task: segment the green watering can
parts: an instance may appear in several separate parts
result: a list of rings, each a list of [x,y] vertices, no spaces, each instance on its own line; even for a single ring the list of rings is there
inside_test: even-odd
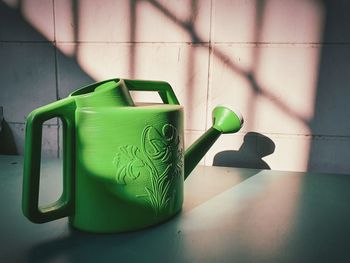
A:
[[[74,92],[68,97],[37,109],[30,113],[27,119],[26,132],[22,208],[25,216],[34,223],[42,223],[69,216],[70,225],[80,230],[98,233],[109,233],[135,230],[158,224],[172,217],[182,209],[184,179],[188,176],[204,155],[221,134],[237,132],[242,126],[243,118],[238,114],[223,106],[216,107],[213,112],[213,126],[206,132],[188,149],[184,152],[184,134],[183,111],[170,85],[166,82],[118,79],[113,79],[86,86]],[[61,118],[63,125],[63,193],[59,200],[45,207],[38,207],[42,129],[43,122],[54,117]],[[129,91],[157,91],[165,104],[146,103],[135,105],[130,95]]]

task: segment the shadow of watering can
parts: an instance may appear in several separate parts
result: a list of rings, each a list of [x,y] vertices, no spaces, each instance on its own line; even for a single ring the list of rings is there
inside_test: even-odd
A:
[[[34,110],[27,118],[22,206],[24,215],[33,222],[42,223],[68,216],[70,224],[77,229],[91,232],[104,233],[130,231],[157,224],[170,218],[180,211],[183,203],[183,182],[221,134],[237,132],[243,124],[242,116],[223,106],[216,107],[213,112],[213,126],[206,132],[188,149],[184,152],[184,134],[183,111],[170,85],[166,82],[113,79],[86,86],[72,93],[69,97]],[[38,207],[41,150],[42,122],[55,117],[61,118],[63,125],[63,193],[59,200],[45,207]],[[129,90],[138,91],[157,91],[165,104],[146,103],[135,105],[130,95]]]

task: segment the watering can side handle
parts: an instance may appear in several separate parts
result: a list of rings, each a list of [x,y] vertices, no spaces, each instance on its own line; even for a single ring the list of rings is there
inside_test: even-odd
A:
[[[125,83],[129,90],[138,91],[153,91],[158,92],[162,100],[165,104],[174,104],[178,105],[180,104],[170,84],[166,82],[162,81],[158,81],[138,80],[132,80],[124,79]]]
[[[73,213],[73,177],[75,169],[75,162],[74,158],[75,154],[75,100],[70,97],[65,99],[55,102],[37,109],[30,113],[27,119],[26,126],[25,151],[23,180],[22,207],[23,214],[31,221],[35,223],[42,223],[68,216]],[[42,126],[44,122],[54,117],[58,117],[62,120],[63,126],[63,191],[61,196],[56,202],[44,207],[38,207],[39,197],[40,174],[41,154]]]

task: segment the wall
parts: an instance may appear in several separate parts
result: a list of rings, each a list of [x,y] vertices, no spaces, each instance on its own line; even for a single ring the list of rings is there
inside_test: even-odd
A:
[[[149,0],[102,1],[82,0],[0,0],[0,75],[1,83],[0,104],[3,108],[5,123],[0,139],[0,153],[23,154],[25,119],[29,112],[38,107],[64,97],[77,88],[95,81],[113,77],[166,80],[171,84],[186,110],[186,143],[191,143],[211,125],[211,111],[218,104],[224,104],[239,109],[245,117],[245,126],[238,134],[222,136],[203,160],[201,164],[264,168],[279,170],[314,171],[350,173],[350,122],[349,95],[350,33],[346,30],[350,25],[346,12],[350,6],[347,1],[287,0],[184,0],[179,1]],[[58,156],[60,151],[61,130],[59,122],[54,119],[44,124],[43,151],[46,156]],[[159,101],[155,95],[133,94],[137,100]]]

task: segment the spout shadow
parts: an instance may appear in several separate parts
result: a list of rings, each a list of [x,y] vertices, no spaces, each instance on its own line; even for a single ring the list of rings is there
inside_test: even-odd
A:
[[[244,137],[244,141],[238,151],[230,150],[217,153],[214,158],[213,163],[214,166],[236,167],[245,168],[266,169],[270,169],[270,167],[262,158],[269,155],[273,153],[275,149],[275,143],[268,137],[259,133],[253,132],[248,132]]]

